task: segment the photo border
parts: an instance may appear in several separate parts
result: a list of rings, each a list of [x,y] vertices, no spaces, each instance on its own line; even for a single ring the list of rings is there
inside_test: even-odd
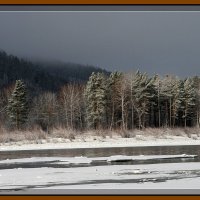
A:
[[[88,0],[34,0],[1,0],[0,5],[200,5],[200,1],[198,0],[161,0],[163,1],[155,0],[133,0],[135,1],[127,0],[94,0],[96,1]],[[48,194],[42,195],[34,194],[30,195],[25,194],[23,195],[11,194],[1,195],[0,193],[0,199],[11,200],[16,199],[21,200],[34,199],[34,200],[38,199],[45,200],[54,199],[59,200],[63,200],[67,198],[71,200],[77,200],[75,199],[82,200],[93,200],[95,197],[95,200],[99,200],[103,199],[108,200],[119,200],[123,199],[128,200],[133,200],[131,199],[135,198],[138,200],[144,200],[142,199],[149,200],[160,200],[160,198],[164,200],[173,199],[178,199],[185,200],[189,198],[191,198],[195,200],[199,199],[199,195],[179,195],[167,195],[148,195],[144,194],[138,195],[103,195],[105,194],[99,195],[61,195],[57,194],[53,195],[46,195]]]
[[[28,0],[30,1],[24,0],[1,0],[0,3],[1,4],[5,4],[9,5],[10,4],[14,4],[18,5],[23,4],[29,5],[42,4],[47,5],[45,4],[62,5],[75,5],[79,4],[84,5],[92,4],[94,5],[105,4],[105,5],[112,4],[117,4],[124,5],[122,4],[134,5],[138,4],[142,5],[146,4],[150,5],[161,4],[159,5],[168,4],[175,5],[175,4],[179,5],[183,4],[187,5],[191,4],[195,5],[196,4],[200,4],[200,1],[198,0],[161,0],[133,0],[135,1],[129,0],[87,0]]]

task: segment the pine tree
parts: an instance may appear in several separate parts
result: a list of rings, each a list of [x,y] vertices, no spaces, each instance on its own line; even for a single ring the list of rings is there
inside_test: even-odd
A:
[[[113,129],[111,128],[116,127],[117,119],[118,121],[117,116],[121,111],[120,106],[119,93],[119,89],[121,85],[122,77],[122,73],[117,71],[112,73],[111,73],[109,78],[108,81],[108,110],[111,111],[106,113],[110,116],[110,129]]]
[[[106,80],[103,73],[96,73],[98,74],[92,73],[86,86],[85,92],[86,104],[87,122],[89,127],[93,127],[95,129],[101,128],[105,126],[106,116],[106,95],[107,91],[106,90]]]
[[[194,83],[195,95],[195,107],[196,119],[194,121],[194,125],[195,123],[198,128],[200,127],[200,77],[196,76],[194,77],[193,78]]]
[[[181,97],[182,99],[181,92],[181,81],[176,77],[170,81],[172,82],[171,86],[172,84],[171,92],[172,96],[171,101],[171,108],[170,106],[171,112],[170,110],[171,116],[171,124],[174,128],[176,120],[178,117],[178,113],[181,106]]]
[[[195,94],[194,83],[192,79],[191,78],[187,78],[183,83],[183,88],[182,103],[182,107],[183,113],[182,117],[184,120],[184,125],[186,128],[187,124],[187,121],[191,118],[194,113],[195,101]]]
[[[8,117],[9,117],[13,125],[19,130],[26,121],[28,116],[28,109],[27,94],[25,84],[20,80],[16,80],[15,88],[14,89],[11,95],[11,97],[8,101],[7,110]]]
[[[181,104],[181,83],[178,77],[171,76],[167,75],[162,81],[161,88],[161,92],[162,106],[163,104],[162,109],[163,113],[165,113],[164,119],[165,123],[165,126],[169,125],[170,128],[173,125],[174,128],[176,120],[178,117],[178,112],[180,108]]]
[[[157,73],[154,77],[155,80],[153,86],[154,84],[155,92],[155,104],[157,108],[156,108],[154,112],[158,113],[157,118],[158,118],[157,122],[158,120],[158,127],[162,126],[161,125],[161,94],[160,96],[161,88],[161,79]],[[156,127],[156,124],[155,125]]]
[[[146,73],[142,73],[138,71],[137,71],[132,81],[132,91],[133,89],[132,96],[133,104],[138,116],[138,125],[139,129],[145,126],[145,115],[148,114],[148,113],[152,98],[155,96],[155,92],[153,84],[155,80],[153,79],[155,78],[148,78],[147,74]]]

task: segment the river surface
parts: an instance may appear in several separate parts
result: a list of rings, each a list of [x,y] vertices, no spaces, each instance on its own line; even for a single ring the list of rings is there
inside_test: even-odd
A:
[[[137,147],[118,147],[90,148],[85,148],[63,149],[52,149],[30,150],[22,150],[12,151],[14,150],[8,151],[0,151],[0,160],[9,159],[23,158],[32,157],[69,157],[81,156],[88,157],[106,157],[116,155],[170,155],[187,154],[196,155],[200,156],[200,145],[185,145],[181,146],[159,146]]]
[[[121,147],[101,148],[97,148],[63,149],[52,149],[32,150],[28,150],[6,151],[0,151],[0,160],[13,159],[23,158],[38,157],[79,157],[81,156],[90,158],[91,157],[107,157],[115,155],[137,156],[138,155],[179,155],[183,154],[192,155],[197,155],[197,157],[184,159],[182,158],[158,159],[130,161],[129,160],[123,161],[116,161],[108,164],[118,164],[118,165],[125,164],[150,164],[157,163],[190,162],[200,162],[200,145],[186,145],[184,146],[165,146],[131,147]],[[48,162],[45,161],[40,163],[29,163],[24,166],[31,167],[36,167],[41,166],[49,167]],[[94,166],[99,165],[105,165],[109,163],[103,161],[97,161],[89,164]],[[12,167],[19,167],[24,164],[18,165],[14,164],[15,165],[7,164],[5,168]],[[5,165],[0,164],[0,169],[4,169]],[[88,166],[88,164],[80,164],[80,166]],[[54,166],[60,167],[59,163],[54,165]],[[51,162],[51,167],[53,166]],[[69,166],[72,167],[73,165]]]
[[[0,190],[9,189],[15,191],[19,190],[43,188],[48,189],[86,188],[98,189],[101,188],[132,188],[171,187],[196,187],[200,189],[200,145],[186,145],[184,146],[159,146],[137,147],[123,147],[101,148],[62,149],[30,150],[4,151],[0,151],[0,160],[3,161],[0,165]],[[95,160],[89,163],[77,163],[61,162],[58,160],[62,157],[84,157],[91,158],[108,157],[117,155],[134,156],[138,156],[142,155],[146,156],[155,155],[184,155],[197,155],[193,158],[183,158],[179,157],[171,158],[142,159],[131,160],[127,159],[123,160],[116,160],[109,162],[104,159]],[[38,161],[28,162],[16,161],[13,159],[20,159],[33,158],[39,158]],[[53,160],[43,159],[43,157],[50,157],[54,158]],[[191,181],[191,184],[186,184],[187,180]]]

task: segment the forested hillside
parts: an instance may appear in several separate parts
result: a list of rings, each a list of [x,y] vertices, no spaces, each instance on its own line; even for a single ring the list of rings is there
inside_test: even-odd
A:
[[[19,79],[23,80],[30,89],[37,91],[41,90],[48,91],[52,91],[56,92],[61,87],[65,84],[71,82],[86,82],[93,71],[94,72],[100,72],[109,73],[104,70],[91,66],[87,66],[76,64],[69,63],[53,62],[52,63],[48,62],[32,62],[24,60],[12,55],[8,55],[5,51],[0,51],[0,88],[6,87],[13,83]]]
[[[63,80],[66,82],[85,83],[89,78],[92,72],[102,72],[107,75],[108,75],[111,73],[103,69],[92,66],[86,65],[77,64],[73,63],[67,63],[56,61],[36,61],[38,62],[34,62],[41,67],[51,75],[61,80]]]
[[[183,127],[200,127],[200,77],[197,76],[184,79],[171,75],[162,76],[156,75],[150,77],[148,74],[137,71],[132,73],[126,74],[119,72],[114,72],[110,73],[104,70],[92,67],[85,67],[76,64],[50,63],[37,63],[37,65],[23,60],[13,56],[8,56],[5,52],[1,52],[0,57],[0,78],[1,82],[0,99],[0,116],[1,126],[11,130],[24,130],[32,128],[36,126],[49,133],[55,128],[60,127],[66,130],[95,130],[122,130],[143,129],[148,127],[157,128],[170,127],[168,128]]]

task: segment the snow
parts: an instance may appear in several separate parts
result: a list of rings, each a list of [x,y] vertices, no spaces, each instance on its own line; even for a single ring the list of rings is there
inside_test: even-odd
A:
[[[189,163],[174,163],[156,164],[134,165],[116,165],[100,166],[84,167],[62,168],[31,168],[9,169],[0,170],[0,189],[10,189],[17,188],[26,189],[27,187],[38,189],[200,189],[200,179],[199,175],[200,167],[199,163],[195,162],[191,162]]]
[[[197,139],[189,138],[185,136],[167,136],[164,138],[148,137],[140,136],[134,138],[130,138],[112,137],[114,138],[106,137],[107,138],[96,137],[98,136],[94,137],[87,138],[83,140],[82,139],[77,137],[76,139],[72,141],[66,140],[64,142],[60,142],[61,140],[60,138],[56,138],[55,137],[54,142],[43,142],[39,144],[30,144],[27,140],[27,144],[24,140],[24,142],[6,143],[1,143],[0,146],[0,151],[8,151],[25,150],[46,149],[63,149],[84,148],[95,148],[116,147],[127,147],[148,146],[168,146],[189,145],[200,145],[200,138]]]

